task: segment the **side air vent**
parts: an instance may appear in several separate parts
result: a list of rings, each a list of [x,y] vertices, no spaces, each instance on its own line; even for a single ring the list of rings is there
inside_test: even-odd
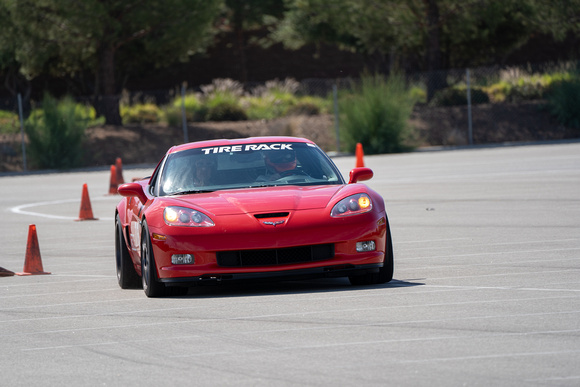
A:
[[[271,213],[257,214],[253,215],[258,219],[270,218],[274,218],[287,217],[289,214],[289,212],[280,212],[276,213]]]

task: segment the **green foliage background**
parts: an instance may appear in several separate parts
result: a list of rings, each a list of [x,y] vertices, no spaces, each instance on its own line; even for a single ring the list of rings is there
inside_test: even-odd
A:
[[[551,88],[548,97],[548,106],[551,112],[562,124],[575,128],[580,128],[580,75],[576,74],[571,78],[557,82]]]
[[[29,139],[28,152],[33,166],[40,169],[63,169],[81,166],[82,154],[82,143],[87,125],[91,118],[91,110],[78,105],[69,96],[60,101],[46,94],[42,102],[42,108],[33,112],[25,123],[25,130]]]
[[[340,117],[340,125],[348,151],[354,152],[357,143],[361,143],[365,152],[369,154],[388,153],[400,152],[412,149],[410,142],[412,138],[412,130],[407,123],[415,102],[410,93],[402,76],[395,74],[385,79],[382,75],[366,75],[362,77],[360,86],[355,86],[354,92],[342,95],[339,103]]]

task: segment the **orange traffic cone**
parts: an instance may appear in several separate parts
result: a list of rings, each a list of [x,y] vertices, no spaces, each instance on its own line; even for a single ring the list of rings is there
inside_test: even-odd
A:
[[[25,259],[24,267],[22,273],[14,273],[17,275],[22,276],[27,275],[31,275],[50,274],[50,272],[44,272],[39,249],[39,245],[36,230],[36,226],[32,224],[29,227],[29,231]]]
[[[15,274],[15,273],[11,271],[4,268],[0,267],[0,277],[14,276]]]
[[[88,191],[87,183],[83,185],[79,217],[76,221],[93,220],[97,220],[99,219],[94,217]]]
[[[119,157],[117,158],[116,159],[115,165],[116,169],[116,176],[117,184],[119,185],[124,184],[123,172],[122,163],[122,159]]]
[[[109,195],[115,195],[118,193],[117,188],[118,190],[117,174],[115,165],[111,165],[110,171],[110,182]]]
[[[357,143],[356,148],[356,167],[365,167],[363,157],[364,155],[363,148],[361,143]]]

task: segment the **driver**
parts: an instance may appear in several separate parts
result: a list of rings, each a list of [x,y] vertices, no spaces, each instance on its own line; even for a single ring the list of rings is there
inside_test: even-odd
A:
[[[273,151],[265,152],[266,176],[263,176],[264,180],[276,180],[290,175],[301,174],[301,172],[297,170],[297,164],[296,155],[294,150],[277,150]]]
[[[215,184],[214,179],[215,175],[216,165],[215,160],[205,157],[207,158],[202,158],[195,161],[195,165],[193,177],[193,183],[195,187],[202,187],[211,185]]]

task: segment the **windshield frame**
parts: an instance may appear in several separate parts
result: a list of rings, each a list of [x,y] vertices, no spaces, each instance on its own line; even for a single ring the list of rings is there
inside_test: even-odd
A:
[[[160,163],[152,179],[151,193],[157,196],[167,196],[202,193],[222,190],[243,189],[278,186],[291,186],[344,185],[345,182],[342,175],[332,160],[315,144],[308,142],[295,142],[291,141],[271,142],[264,142],[233,144],[227,146],[203,147],[196,147],[169,153],[165,157]],[[268,171],[273,169],[266,163],[266,154],[290,150],[296,153],[296,168],[287,176],[279,176],[268,175]],[[193,164],[202,158],[215,161],[215,170],[216,182],[195,186],[191,181],[193,174],[197,172]]]

